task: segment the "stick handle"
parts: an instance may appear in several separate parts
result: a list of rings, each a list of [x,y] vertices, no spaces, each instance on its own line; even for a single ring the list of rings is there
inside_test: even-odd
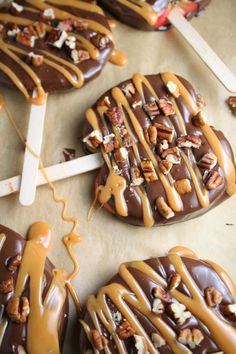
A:
[[[102,166],[103,162],[102,158],[100,153],[96,153],[69,161],[45,168],[45,171],[50,181],[53,182],[57,181],[80,174],[96,169]],[[3,197],[19,191],[21,182],[21,176],[17,176],[0,182],[0,197]],[[45,185],[47,182],[44,177],[41,170],[38,170],[37,181],[37,186]]]
[[[30,152],[26,146],[25,151],[24,160],[21,180],[19,200],[22,205],[26,206],[30,205],[34,202],[36,193],[36,188],[38,172],[39,164],[39,159]],[[27,144],[36,154],[40,156],[43,136],[45,116],[47,99],[44,104],[40,106],[32,104],[30,113],[28,130],[27,137]],[[37,92],[34,91],[33,96],[37,95]]]
[[[177,29],[196,52],[199,56],[207,65],[213,73],[225,87],[228,91],[232,92],[236,92],[236,77],[216,54],[207,43],[184,17],[177,8],[174,8],[167,17],[171,23]]]

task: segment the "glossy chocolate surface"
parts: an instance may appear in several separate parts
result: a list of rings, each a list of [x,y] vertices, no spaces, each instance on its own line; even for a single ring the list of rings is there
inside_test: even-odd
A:
[[[24,253],[26,242],[20,235],[4,226],[0,225],[0,234],[4,234],[6,237],[4,242],[0,251],[0,284],[1,282],[12,277],[14,281],[14,287],[18,279],[19,267],[13,272],[8,270],[9,263],[12,258],[18,255],[24,256]],[[8,324],[1,342],[0,351],[1,354],[12,353],[22,353],[17,350],[18,346],[22,346],[27,351],[27,322],[21,324],[13,322],[9,318]],[[62,350],[67,323],[68,313],[68,301],[66,298],[58,323],[58,336],[61,350]],[[53,277],[52,272],[54,268],[53,264],[47,259],[45,265],[43,283],[43,300],[48,292]],[[6,308],[8,301],[13,297],[13,292],[6,294],[0,292],[1,322],[2,322],[4,318],[8,318],[6,312]],[[23,292],[22,296],[29,297],[29,284],[30,280],[28,279]],[[37,268],[37,256],[32,254],[32,266]],[[30,307],[31,306],[30,299],[29,300]]]

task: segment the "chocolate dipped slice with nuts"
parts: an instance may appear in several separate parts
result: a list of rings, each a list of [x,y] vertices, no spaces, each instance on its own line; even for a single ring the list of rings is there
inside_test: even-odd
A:
[[[0,69],[0,82],[16,87],[32,102],[40,104],[45,97],[45,92],[59,91],[74,88],[80,88],[85,83],[99,74],[114,49],[113,39],[110,28],[101,8],[95,5],[93,1],[67,1],[17,0],[0,8],[0,54],[1,58]],[[36,88],[38,92],[38,98],[32,98],[32,92]],[[113,55],[113,63],[117,57]]]
[[[51,229],[47,224],[39,222],[32,225],[28,233],[27,242],[17,233],[1,225],[0,226],[0,339],[0,354],[10,353],[23,354],[30,353],[37,354],[56,353],[61,353],[66,329],[68,313],[68,302],[67,293],[65,285],[65,276],[64,271],[55,268],[50,261],[46,257],[51,245],[52,239]]]
[[[183,247],[176,247],[169,251],[166,257],[152,258],[148,260],[128,262],[121,265],[117,274],[104,286],[99,289],[96,295],[92,295],[87,298],[85,308],[80,320],[79,345],[79,353],[105,353],[166,354],[170,353],[183,354],[197,353],[202,354],[232,354],[236,352],[236,321],[235,310],[236,290],[235,285],[223,269],[213,262],[200,260],[191,250]]]
[[[209,125],[202,113],[205,99],[196,93],[189,82],[175,74],[166,72],[156,75],[145,76],[140,74],[135,74],[132,79],[121,83],[104,94],[91,108],[86,111],[86,118],[83,132],[84,136],[83,141],[87,150],[93,152],[100,149],[105,162],[96,179],[96,199],[110,212],[116,215],[124,221],[134,224],[149,226],[185,221],[203,214],[223,201],[236,192],[236,179],[234,157],[229,143],[222,133]]]

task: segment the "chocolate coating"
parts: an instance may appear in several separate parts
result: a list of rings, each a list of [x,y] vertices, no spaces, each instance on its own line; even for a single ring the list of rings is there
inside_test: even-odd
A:
[[[156,22],[153,24],[148,23],[146,19],[137,10],[130,8],[126,4],[121,1],[109,0],[100,0],[97,2],[122,22],[130,26],[143,30],[165,30],[169,28],[169,22],[167,18],[171,8],[173,5],[171,0],[148,0],[144,1],[149,5],[149,13],[153,12],[157,14]],[[200,11],[204,9],[210,2],[210,0],[189,0],[188,2],[180,0],[181,1],[177,1],[178,5],[182,8],[182,12],[187,19],[191,19],[193,17],[198,15]],[[136,4],[138,9],[144,2],[140,0],[140,4]],[[135,3],[129,0],[126,3],[133,4]],[[173,2],[175,6],[176,2]]]
[[[20,254],[23,258],[26,242],[19,234],[0,224],[0,234],[4,234],[6,238],[0,251],[0,283],[12,276],[15,285],[18,277],[19,267],[13,272],[9,271],[8,267],[10,259]],[[22,324],[16,323],[9,320],[0,348],[0,354],[13,353],[18,353],[17,348],[18,346],[22,346],[26,351],[27,345],[27,322]],[[62,350],[67,323],[69,305],[68,304],[68,299],[65,300],[58,324],[58,336],[61,350]],[[52,279],[52,272],[55,268],[48,258],[45,264],[43,286],[43,299],[44,299],[50,286]],[[13,297],[13,293],[4,294],[0,291],[1,322],[4,317],[7,317],[6,310],[7,303]],[[23,296],[29,297],[29,279],[24,288]],[[32,261],[37,268],[37,257],[33,256]]]
[[[167,257],[152,258],[144,261],[131,262],[121,265],[118,272],[105,286],[101,288],[95,296],[92,295],[88,297],[83,313],[80,319],[79,346],[79,353],[84,354],[88,351],[105,353],[104,347],[99,350],[96,343],[90,336],[95,329],[107,339],[107,347],[110,353],[159,353],[163,354],[174,353],[195,353],[202,354],[223,352],[234,353],[226,350],[224,344],[227,340],[223,331],[220,340],[215,341],[211,333],[212,323],[207,322],[207,312],[211,309],[214,313],[216,328],[224,321],[230,329],[232,344],[235,349],[235,325],[236,316],[231,320],[221,311],[227,305],[234,304],[235,288],[233,282],[231,290],[224,279],[227,275],[218,273],[218,269],[206,262],[197,258],[194,254],[177,255],[177,263],[182,265],[187,275],[186,280],[181,280],[175,291],[170,289],[171,280],[174,274],[180,274],[171,260],[169,255],[176,252],[169,252]],[[190,347],[188,343],[181,346],[179,338],[182,331],[194,329],[200,335],[201,339],[195,347]],[[188,317],[181,325],[170,310],[172,303],[185,305],[184,311],[191,312]],[[137,327],[135,334],[123,340],[118,333],[121,326],[126,320],[132,328]],[[210,307],[205,295],[208,288],[214,289],[220,297],[219,303]],[[160,300],[164,308],[162,313],[157,314],[153,313],[155,299],[162,299],[157,294],[165,294],[165,300]],[[156,347],[156,352],[153,337],[154,332],[163,338],[160,346]],[[145,340],[147,348],[136,347],[137,339],[135,335]],[[195,292],[194,298],[188,281],[194,282]],[[202,302],[205,309],[199,318],[200,313],[197,308]],[[118,338],[121,338],[122,350],[117,348]],[[154,276],[166,285],[161,286]],[[129,320],[124,312],[129,310]],[[113,328],[111,333],[108,329],[110,324]],[[157,288],[163,292],[154,292]],[[191,305],[196,300],[195,307]],[[88,326],[85,332],[85,325]]]
[[[97,199],[104,205],[105,209],[130,223],[140,225],[144,223],[144,207],[140,195],[140,190],[148,199],[147,203],[151,212],[146,210],[154,220],[149,223],[161,225],[183,221],[196,217],[215,207],[229,196],[227,192],[227,175],[232,173],[231,181],[235,190],[235,169],[233,153],[229,143],[222,133],[206,125],[203,126],[196,123],[198,114],[201,110],[198,96],[190,84],[183,78],[167,73],[181,86],[186,95],[180,93],[175,100],[169,92],[161,74],[157,75],[141,76],[139,83],[143,80],[147,80],[148,88],[146,84],[142,82],[142,93],[138,92],[135,79],[125,81],[107,92],[93,105],[92,109],[103,137],[114,133],[118,139],[110,150],[106,153],[107,146],[100,142],[98,147],[92,146],[88,137],[95,128],[89,121],[88,116],[84,124],[84,139],[86,150],[95,151],[101,147],[103,154],[106,158],[106,162],[99,172],[95,184],[96,190],[108,184],[111,169],[107,161],[113,166],[115,172],[126,181],[123,194],[127,209],[126,215],[119,212],[115,203],[114,194],[105,200],[101,201],[98,194]],[[169,138],[168,146],[163,149],[177,148],[177,153],[183,154],[181,158],[173,163],[170,172],[165,175],[167,179],[163,181],[163,175],[158,169],[169,157],[165,155],[165,150],[160,151],[160,145]],[[176,187],[178,182],[189,184],[189,189],[184,192],[178,192],[183,205],[179,210],[168,195],[170,191],[168,185]],[[119,125],[114,125],[106,112],[118,106],[122,107],[125,120]],[[159,198],[163,198],[175,212],[165,216],[156,203]],[[206,177],[209,172],[218,176],[221,181],[215,188],[209,188]],[[180,140],[187,136],[197,139],[199,146],[181,147]],[[150,179],[142,164],[148,161],[152,167],[154,179]],[[209,153],[216,161],[211,165],[202,166],[201,162]],[[230,161],[231,173],[226,169],[221,155],[226,153]],[[132,176],[132,168],[137,168],[142,180],[139,184]],[[172,112],[164,112],[160,102],[169,102]],[[154,104],[154,115],[151,119],[146,107],[147,104]],[[150,128],[155,130],[157,126],[157,137],[153,136],[156,142],[150,141]],[[120,159],[118,153],[121,147],[125,148],[127,155],[124,159]],[[163,135],[161,131],[162,128],[170,130],[173,138]],[[205,130],[207,126],[213,136],[215,141],[210,142],[208,134]],[[216,142],[223,151],[216,156]],[[105,100],[110,102],[110,108],[104,108]],[[124,128],[129,131],[124,134],[119,132]],[[127,87],[131,87],[132,95],[129,91],[127,97]],[[196,113],[192,113],[191,101]],[[127,137],[132,140],[127,145]],[[174,198],[175,187],[171,193]],[[100,113],[102,109],[105,114]]]
[[[72,67],[69,67],[54,59],[52,61],[68,71],[72,80],[77,81],[78,77],[74,68],[78,68],[81,72],[85,83],[98,75],[107,61],[114,47],[112,40],[97,30],[92,28],[86,21],[93,22],[98,29],[110,31],[108,23],[101,10],[98,12],[94,12],[89,9],[84,9],[74,6],[68,6],[66,2],[50,3],[50,0],[45,3],[48,9],[59,10],[63,13],[63,20],[56,16],[52,19],[43,18],[43,10],[38,8],[36,3],[33,5],[23,0],[19,0],[14,2],[23,7],[22,11],[18,12],[10,6],[6,7],[0,9],[0,21],[4,26],[1,30],[1,35],[5,43],[12,45],[23,50],[28,53],[32,52],[44,56],[44,60],[43,64],[39,66],[35,66],[30,63],[26,55],[18,55],[20,59],[30,67],[37,75],[45,92],[67,90],[73,88],[74,86],[63,73],[45,62],[45,59],[51,59],[50,55],[62,59]],[[73,59],[71,53],[73,48],[67,48],[65,42],[60,49],[49,43],[50,33],[58,27],[58,25],[64,21],[71,21],[73,15],[83,26],[84,22],[87,26],[83,28],[70,28],[66,31],[69,36],[78,35],[82,37],[82,41],[86,40],[92,51],[97,50],[97,58],[92,56],[89,49],[79,39],[76,44],[76,50],[82,50],[82,56],[80,60]],[[19,18],[28,21],[32,21],[32,25],[38,22],[43,23],[49,26],[46,35],[35,40],[35,44],[31,47],[16,40],[17,36],[9,35],[9,31]],[[0,48],[1,62],[7,66],[19,79],[22,85],[30,92],[35,88],[35,83],[31,76],[14,60],[4,51],[0,42]],[[15,84],[9,76],[0,67],[0,82],[8,85],[15,86]],[[100,35],[106,37],[107,41],[105,45],[97,48],[93,41],[96,35]],[[25,24],[18,24],[19,30],[24,31],[28,30],[29,25]],[[13,17],[9,21],[1,16],[5,16],[7,14]],[[92,5],[93,1],[84,1],[82,4]],[[46,50],[46,53],[41,52]]]

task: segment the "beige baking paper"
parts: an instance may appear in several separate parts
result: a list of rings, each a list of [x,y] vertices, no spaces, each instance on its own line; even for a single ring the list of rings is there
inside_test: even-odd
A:
[[[74,284],[82,301],[115,273],[120,263],[126,260],[144,259],[150,256],[160,256],[176,245],[184,245],[192,248],[204,259],[212,259],[226,268],[231,276],[236,279],[236,196],[200,218],[171,226],[148,229],[125,224],[103,211],[98,212],[91,222],[87,222],[87,213],[92,200],[94,179],[97,172],[95,171],[56,183],[59,194],[69,200],[69,213],[80,218],[79,231],[82,241],[76,248],[76,253],[80,263],[80,273]],[[115,30],[117,47],[125,52],[129,59],[128,66],[121,68],[108,64],[101,75],[82,89],[64,94],[53,94],[49,96],[47,110],[42,157],[46,167],[63,161],[63,148],[75,148],[79,157],[83,155],[79,139],[80,133],[80,126],[84,118],[83,112],[106,90],[125,79],[129,78],[136,72],[151,74],[163,71],[172,71],[181,75],[188,79],[207,101],[206,114],[210,123],[223,131],[231,143],[236,154],[236,120],[224,102],[230,95],[174,29],[164,32],[151,33],[134,30],[120,23]],[[44,220],[52,225],[55,237],[54,248],[51,254],[51,259],[57,267],[63,267],[70,272],[72,266],[61,241],[63,235],[69,231],[70,225],[62,222],[60,217],[61,207],[54,203],[50,189],[46,186],[38,188],[35,204],[29,208],[20,206],[17,194],[0,199],[0,222],[25,236],[30,224],[38,220]],[[192,20],[192,24],[214,49],[236,75],[236,0],[214,0],[203,15]],[[8,178],[21,173],[24,150],[6,117],[1,110],[0,115],[0,180]],[[22,131],[27,134],[29,106],[21,94],[1,86],[0,91],[4,96]],[[79,353],[74,343],[76,314],[71,303],[70,321],[64,353],[68,354]]]

